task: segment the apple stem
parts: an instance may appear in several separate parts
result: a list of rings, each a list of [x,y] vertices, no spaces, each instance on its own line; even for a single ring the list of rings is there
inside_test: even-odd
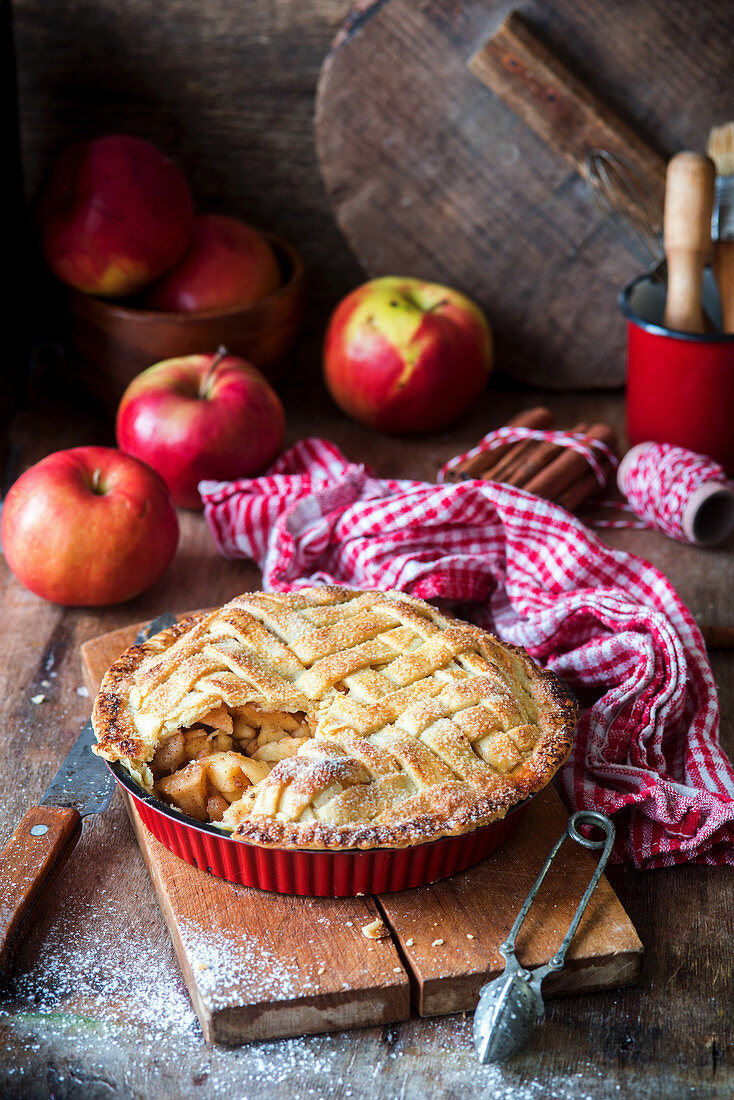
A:
[[[228,350],[224,345],[220,345],[201,383],[199,395],[202,398],[208,398],[210,386],[214,373],[221,362],[228,354]]]
[[[92,491],[98,495],[103,495],[103,491],[101,485],[102,471],[98,466],[94,471],[92,477]]]

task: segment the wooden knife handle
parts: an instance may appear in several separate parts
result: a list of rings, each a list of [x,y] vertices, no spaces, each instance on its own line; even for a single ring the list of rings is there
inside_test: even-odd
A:
[[[511,12],[497,30],[469,61],[469,69],[495,93],[543,140],[560,154],[582,176],[586,177],[586,158],[593,149],[603,149],[622,155],[634,166],[645,181],[656,201],[662,206],[666,168],[664,159],[594,94],[538,39],[516,12]]]
[[[54,872],[62,866],[75,846],[81,833],[81,818],[77,811],[70,808],[47,806],[39,806],[29,809],[15,830],[0,858],[0,978],[6,977],[11,961],[13,948],[22,924]]]
[[[664,210],[664,234],[668,273],[668,284],[664,323],[667,328],[690,333],[705,333],[705,322],[702,305],[702,288],[704,267],[711,252],[711,220],[714,197],[715,168],[712,160],[703,154],[682,151],[673,157],[668,166]]]

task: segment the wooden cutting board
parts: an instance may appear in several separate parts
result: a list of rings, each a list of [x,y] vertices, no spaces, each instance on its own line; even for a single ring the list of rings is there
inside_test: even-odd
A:
[[[653,189],[659,194],[664,156],[683,148],[704,149],[710,124],[734,118],[734,85],[730,78],[730,44],[734,31],[734,5],[712,0],[651,0],[633,5],[626,0],[529,0],[511,5],[502,0],[376,0],[348,21],[321,69],[316,110],[316,144],[323,177],[339,225],[367,274],[414,275],[455,285],[484,305],[497,336],[497,365],[518,379],[553,388],[606,387],[624,382],[624,326],[616,304],[619,288],[641,268],[591,210],[577,166],[578,150],[601,144],[625,148],[651,167]],[[489,53],[484,48],[506,17],[513,6],[547,53],[534,58],[505,30]],[[571,87],[559,88],[558,77],[570,73]]]
[[[475,1009],[480,986],[504,967],[497,949],[509,930],[552,843],[565,827],[567,812],[551,786],[535,799],[517,833],[501,851],[473,869],[428,887],[371,898],[320,899],[280,895],[227,883],[181,861],[151,836],[126,797],[127,809],[176,951],[184,979],[207,1040],[227,1044],[385,1023],[407,1019],[412,1006],[423,1016]],[[544,992],[552,995],[602,990],[633,983],[640,975],[643,948],[634,928],[606,879],[602,878],[568,953],[566,969],[545,983]],[[518,938],[518,958],[530,967],[547,962],[562,939],[596,862],[576,845],[565,845]],[[82,645],[82,667],[89,692],[95,695],[107,667],[136,637],[140,624],[92,640]],[[391,936],[378,942],[363,937],[362,928],[382,916]]]

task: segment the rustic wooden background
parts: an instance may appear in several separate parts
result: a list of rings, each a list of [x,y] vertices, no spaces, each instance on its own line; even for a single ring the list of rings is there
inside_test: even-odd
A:
[[[38,0],[14,0],[26,190],[31,199],[53,154],[67,141],[122,128],[152,139],[178,162],[190,180],[200,210],[228,211],[288,238],[303,251],[310,273],[310,308],[306,347],[316,345],[326,311],[364,275],[336,226],[318,171],[313,134],[313,100],[319,69],[351,6],[347,0]],[[483,118],[475,127],[500,132],[517,145],[522,166],[494,179],[491,155],[482,168],[501,193],[514,185],[520,203],[536,207],[525,249],[545,254],[545,286],[561,287],[539,300],[504,275],[502,242],[509,242],[504,262],[512,272],[522,228],[512,210],[495,209],[486,243],[495,270],[499,351],[518,378],[558,386],[587,376],[589,385],[617,385],[623,377],[624,326],[613,301],[618,287],[639,268],[588,210],[581,181],[501,104],[483,90],[456,59],[479,42],[512,4],[510,0],[437,0],[432,4],[392,2],[360,0],[372,9],[354,41],[369,38],[369,49],[394,76],[380,96],[370,66],[353,63],[353,49],[342,49],[335,79],[356,102],[355,125],[347,134],[333,127],[344,148],[344,173],[358,176],[362,149],[384,169],[381,189],[367,178],[367,215],[349,192],[337,204],[343,223],[368,265],[381,272],[392,266],[451,279],[459,268],[463,290],[481,295],[484,252],[442,266],[439,258],[451,252],[436,228],[432,248],[416,243],[430,197],[406,168],[408,191],[422,194],[413,225],[408,211],[372,234],[372,204],[377,224],[398,169],[389,170],[392,153],[381,156],[384,120],[393,101],[397,134],[410,134],[411,94],[431,103],[416,77],[425,27],[439,29],[453,57],[453,76]],[[662,152],[702,144],[710,123],[732,113],[731,81],[719,77],[725,72],[734,8],[730,0],[648,0],[635,4],[630,0],[516,0],[546,40],[599,95]],[[450,241],[453,221],[441,217],[441,189],[432,201]],[[564,359],[570,346],[584,348],[564,374]],[[476,195],[478,225],[486,218],[482,188]],[[369,127],[371,144],[345,139]],[[442,86],[429,69],[427,94]],[[590,319],[602,312],[600,339]],[[396,41],[405,58],[391,62]],[[585,274],[590,263],[597,273],[596,283]]]
[[[157,143],[185,171],[200,210],[231,213],[288,238],[302,250],[309,269],[312,301],[325,307],[360,280],[360,270],[335,225],[320,181],[313,141],[313,98],[320,65],[336,32],[350,8],[346,0],[15,0],[14,13],[22,135],[27,195],[32,198],[52,157],[62,145],[72,140],[118,130],[134,132]]]

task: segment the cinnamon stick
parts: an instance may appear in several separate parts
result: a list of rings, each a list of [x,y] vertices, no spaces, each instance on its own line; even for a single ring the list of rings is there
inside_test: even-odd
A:
[[[527,459],[531,452],[539,445],[537,441],[531,440],[518,440],[501,461],[481,475],[483,480],[507,483],[509,477],[519,466],[522,461]]]
[[[576,479],[570,486],[554,499],[556,503],[571,511],[575,510],[582,502],[592,495],[601,491],[601,487],[593,472],[589,468],[587,473]],[[610,473],[611,469],[608,462],[602,462],[602,466]]]
[[[549,465],[551,461],[562,454],[564,450],[564,445],[548,442],[536,442],[530,451],[517,462],[515,467],[501,479],[505,483],[519,487],[523,487],[531,478]],[[572,428],[570,434],[581,434],[588,430],[589,425],[585,423],[579,423]]]
[[[560,456],[550,462],[548,466],[530,479],[523,487],[527,491],[550,500],[560,502],[560,498],[575,482],[588,474],[594,477],[584,456],[567,447]],[[617,443],[615,432],[606,424],[595,424],[585,433],[588,438],[600,440],[613,450]]]
[[[447,481],[459,481],[482,477],[486,473],[497,466],[512,451],[527,444],[527,441],[516,441],[501,444],[491,450],[483,452],[467,460],[447,475]],[[544,407],[535,407],[512,418],[508,423],[507,427],[522,427],[537,430],[545,430],[552,425],[553,419],[551,411]]]
[[[486,469],[481,476],[483,480],[488,480],[505,482],[510,473],[516,469],[522,459],[527,457],[539,444],[536,440],[519,440],[509,445],[497,463]],[[535,430],[546,430],[538,425],[522,425],[531,427]],[[552,425],[552,419],[548,427]]]

